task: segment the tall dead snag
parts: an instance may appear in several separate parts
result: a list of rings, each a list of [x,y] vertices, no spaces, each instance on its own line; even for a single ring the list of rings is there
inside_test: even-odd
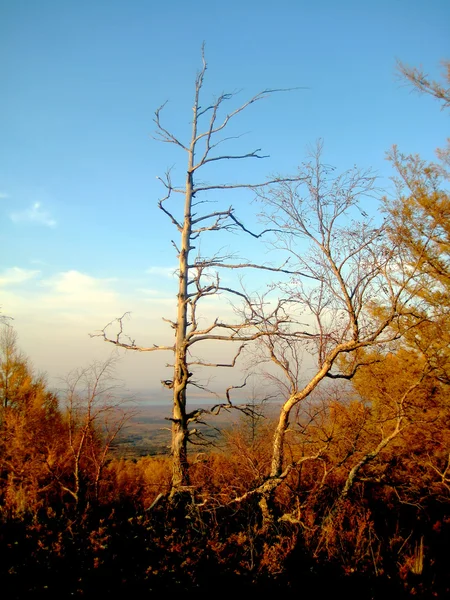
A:
[[[416,280],[417,269],[405,267],[401,251],[386,241],[384,225],[374,226],[359,205],[361,199],[374,194],[375,177],[370,173],[355,168],[337,176],[333,169],[322,162],[320,143],[309,161],[302,166],[296,182],[283,182],[278,189],[259,192],[264,208],[264,219],[273,231],[272,245],[288,253],[298,274],[279,286],[285,295],[284,309],[290,317],[290,324],[273,336],[263,336],[260,341],[267,361],[274,363],[278,370],[271,376],[283,387],[285,400],[281,408],[273,441],[271,469],[264,484],[254,492],[266,498],[296,465],[294,461],[286,465],[284,448],[292,410],[302,402],[326,379],[351,379],[360,367],[369,361],[367,350],[388,346],[401,336],[407,325],[407,314],[415,308],[420,280]],[[304,369],[302,362],[306,355],[316,356],[316,367],[311,370],[310,363]],[[320,448],[309,457],[302,457],[301,461],[320,458]]]
[[[240,262],[229,256],[214,255],[210,257],[201,256],[200,252],[193,258],[194,243],[200,248],[199,239],[206,233],[224,231],[239,231],[257,237],[263,235],[253,233],[241,222],[232,206],[219,210],[196,212],[210,202],[203,194],[224,190],[257,190],[280,184],[289,180],[275,179],[257,183],[221,183],[208,185],[200,182],[197,172],[213,163],[265,158],[258,149],[240,154],[217,154],[218,146],[237,137],[222,137],[223,133],[231,121],[254,103],[282,90],[266,89],[223,116],[224,104],[235,96],[231,93],[223,93],[209,105],[201,107],[200,98],[207,66],[202,50],[202,67],[196,77],[190,140],[185,143],[162,124],[163,105],[155,112],[156,140],[176,146],[187,154],[186,178],[184,186],[173,185],[170,170],[160,179],[167,192],[159,202],[159,207],[168,217],[178,232],[178,242],[174,242],[178,260],[177,321],[168,321],[176,334],[173,346],[160,346],[142,347],[123,335],[122,317],[115,322],[119,330],[115,337],[111,337],[108,325],[100,334],[105,340],[126,349],[149,352],[159,350],[168,350],[174,353],[173,379],[161,383],[173,391],[172,430],[172,453],[173,467],[171,497],[189,486],[187,443],[199,432],[189,426],[201,419],[202,411],[187,411],[187,388],[188,384],[200,386],[193,378],[192,370],[196,365],[230,367],[234,365],[245,343],[267,333],[254,327],[259,324],[259,316],[252,308],[252,300],[242,291],[221,285],[218,269],[226,268],[231,269],[256,268],[272,271],[284,271],[270,266]],[[205,326],[200,326],[199,304],[204,298],[220,294],[238,298],[250,309],[245,320],[237,323],[226,322],[217,318]],[[237,352],[229,364],[216,364],[196,358],[191,354],[193,345],[206,340],[238,342]],[[280,306],[271,315],[271,328],[275,331],[283,317]],[[170,203],[177,195],[184,197],[184,210]],[[229,407],[232,403],[229,399],[224,405]]]

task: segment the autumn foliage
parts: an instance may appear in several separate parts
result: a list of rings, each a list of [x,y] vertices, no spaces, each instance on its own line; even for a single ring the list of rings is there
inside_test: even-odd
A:
[[[450,501],[449,457],[450,441],[448,387],[413,348],[405,347],[377,358],[358,372],[351,386],[332,386],[319,393],[296,414],[286,453],[292,462],[312,454],[312,449],[324,448],[319,457],[299,463],[271,495],[272,526],[267,528],[256,495],[249,494],[263,482],[270,468],[272,419],[246,416],[223,433],[220,448],[190,455],[192,494],[176,506],[167,499],[171,475],[170,457],[119,458],[109,453],[99,476],[97,467],[107,441],[99,423],[91,422],[76,466],[70,427],[80,436],[87,416],[79,411],[77,424],[71,423],[66,405],[47,389],[44,379],[36,375],[18,348],[12,328],[3,330],[1,373],[2,389],[0,512],[1,573],[11,597],[82,597],[119,590],[126,594],[166,590],[207,590],[219,585],[225,589],[280,586],[292,595],[308,582],[323,593],[340,589],[366,599],[385,593],[443,596],[450,589],[445,553],[450,533],[449,505]]]

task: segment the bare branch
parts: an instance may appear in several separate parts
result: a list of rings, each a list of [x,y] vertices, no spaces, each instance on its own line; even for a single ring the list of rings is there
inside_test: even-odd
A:
[[[278,178],[274,179],[268,180],[262,183],[250,184],[230,184],[212,185],[196,187],[194,189],[194,194],[204,191],[216,190],[239,189],[251,189],[253,190],[270,186],[281,182],[294,182],[299,180],[296,178],[282,178],[284,179]]]
[[[229,264],[214,260],[208,261],[207,258],[204,262],[196,263],[190,267],[202,266],[205,267],[220,267],[228,269],[238,269],[249,268],[269,271],[304,277],[312,279],[316,279],[318,278],[306,272],[295,270],[289,270],[282,267],[274,267],[252,263],[245,263]],[[287,258],[285,265],[289,260]]]
[[[241,344],[239,348],[230,363],[214,363],[208,362],[201,360],[193,360],[195,361],[190,360],[188,364],[190,366],[197,365],[195,366],[214,367],[220,367],[231,368],[235,367],[237,361],[239,357],[245,346],[245,344]]]
[[[267,89],[260,92],[225,117],[221,124],[214,128],[215,119],[211,119],[212,124],[207,132],[200,134],[195,140],[196,142],[205,137],[210,138],[212,135],[217,133],[225,128],[231,119],[243,111],[249,106],[254,103],[269,96],[274,93],[285,92],[289,92],[300,89],[309,89],[297,87],[295,88],[291,88]],[[231,98],[234,94],[222,94],[219,99],[212,108],[217,110],[219,106],[223,101]]]
[[[230,393],[232,390],[245,388],[244,387],[248,384],[247,383],[249,376],[247,376],[244,381],[241,385],[237,385],[229,386],[226,390],[226,395],[227,401],[229,405],[233,405],[232,404]]]
[[[161,210],[169,217],[172,222],[177,228],[180,231],[182,231],[182,226],[169,210],[167,210],[163,204],[166,200],[170,199],[172,191],[176,191],[172,188],[170,169],[166,173],[166,178],[165,182],[162,178],[158,177],[156,178],[161,181],[168,191],[166,196],[158,201],[158,205]]]
[[[155,112],[155,116],[154,121],[156,125],[157,129],[155,138],[157,141],[161,141],[165,143],[172,143],[179,146],[186,151],[190,150],[185,146],[171,133],[161,125],[160,118],[160,114],[168,102],[166,100]]]
[[[122,316],[111,321],[100,331],[94,334],[89,334],[90,338],[97,337],[101,337],[107,342],[119,347],[129,350],[134,350],[140,352],[150,352],[160,350],[167,350],[174,351],[174,346],[162,346],[154,345],[150,347],[140,346],[136,345],[135,340],[133,340],[128,336],[124,334],[123,327],[123,319],[131,314],[127,312],[122,315]],[[106,330],[114,325],[112,324],[118,324],[118,331],[115,337],[109,337]],[[129,341],[121,341],[124,339]]]
[[[261,155],[257,153],[261,151],[261,149],[255,149],[257,150],[241,155],[223,155],[215,157],[208,158],[203,160],[202,162],[197,164],[194,168],[195,170],[208,163],[223,160],[236,160],[248,158],[254,158],[261,159],[268,158],[270,155]]]

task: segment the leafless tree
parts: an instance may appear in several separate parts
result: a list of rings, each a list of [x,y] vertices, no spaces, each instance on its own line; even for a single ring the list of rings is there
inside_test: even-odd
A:
[[[102,362],[95,362],[86,368],[73,371],[68,375],[64,394],[67,453],[67,460],[70,477],[68,481],[49,467],[53,474],[59,481],[63,490],[72,496],[76,504],[84,500],[83,479],[88,475],[93,484],[93,499],[98,500],[100,482],[103,470],[112,445],[127,421],[132,416],[133,411],[114,377],[114,357]]]
[[[251,192],[286,183],[290,180],[275,177],[259,183],[226,183],[206,184],[199,179],[199,172],[210,164],[265,158],[259,149],[241,153],[221,153],[218,148],[237,137],[223,135],[230,122],[253,104],[275,93],[288,90],[265,89],[224,115],[226,103],[234,99],[235,93],[223,93],[206,106],[201,105],[201,95],[207,66],[202,48],[202,66],[195,81],[191,136],[188,142],[183,141],[162,123],[163,105],[155,111],[156,139],[175,146],[187,154],[186,178],[184,185],[178,186],[173,182],[170,169],[160,180],[166,191],[165,196],[159,200],[159,206],[177,230],[178,241],[173,241],[178,260],[178,287],[176,321],[166,320],[173,329],[175,336],[174,343],[168,346],[154,345],[145,347],[126,337],[123,330],[123,316],[104,328],[99,335],[107,341],[125,349],[146,352],[165,350],[173,353],[173,378],[161,383],[173,392],[172,427],[172,450],[173,469],[171,497],[189,487],[187,444],[198,433],[195,427],[189,428],[206,412],[195,410],[189,412],[187,408],[187,385],[201,386],[193,377],[193,368],[209,366],[234,367],[245,343],[267,334],[268,327],[258,329],[260,315],[253,308],[253,301],[243,290],[222,285],[219,273],[221,269],[236,269],[257,268],[261,270],[290,273],[284,266],[275,267],[265,264],[256,264],[225,255],[202,256],[199,250],[194,256],[195,245],[200,249],[200,239],[205,234],[213,232],[240,232],[257,238],[267,232],[254,233],[243,224],[232,206],[208,211],[208,195],[217,191],[247,190]],[[220,295],[237,299],[247,306],[248,311],[243,322],[230,322],[217,318],[205,326],[200,316],[199,307],[205,298]],[[237,343],[237,351],[228,363],[215,363],[196,358],[192,352],[198,343],[211,340]],[[270,331],[275,332],[285,317],[280,305],[271,312]],[[184,199],[182,212],[175,198],[181,195]],[[224,407],[233,406],[228,393]],[[118,328],[111,334],[114,323]],[[220,410],[221,405],[216,405],[215,410]]]
[[[272,246],[286,252],[298,274],[276,287],[284,293],[283,309],[288,317],[283,328],[279,328],[275,335],[261,336],[260,343],[266,360],[276,365],[277,370],[269,376],[280,385],[284,399],[274,435],[271,468],[265,482],[253,492],[261,496],[261,508],[267,513],[266,499],[297,465],[295,461],[287,462],[285,455],[285,441],[293,409],[305,400],[326,379],[352,379],[359,368],[374,358],[368,358],[367,349],[387,348],[397,340],[411,321],[408,317],[416,308],[418,287],[421,283],[414,268],[404,268],[401,251],[387,242],[383,224],[374,225],[360,206],[361,199],[375,195],[375,178],[371,172],[354,168],[340,175],[322,161],[322,146],[320,142],[308,161],[300,169],[296,182],[282,182],[278,189],[258,192],[263,205],[263,217],[273,233]],[[325,440],[323,448],[316,448],[311,456],[302,456],[300,462],[319,459],[327,444]],[[302,359],[307,355],[316,357],[316,368],[303,368]],[[394,434],[385,438],[374,452],[378,453],[396,434],[401,422],[401,413]],[[352,484],[352,472],[346,487]],[[265,312],[262,303],[259,311]],[[265,322],[270,324],[270,314]]]

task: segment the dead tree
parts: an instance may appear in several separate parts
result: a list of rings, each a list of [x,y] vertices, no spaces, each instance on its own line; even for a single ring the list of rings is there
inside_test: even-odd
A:
[[[196,74],[191,134],[189,142],[184,142],[162,123],[163,105],[155,111],[156,139],[164,143],[172,144],[187,154],[186,180],[183,186],[173,184],[170,170],[160,180],[166,191],[158,206],[170,220],[177,232],[178,242],[173,241],[178,260],[177,316],[175,321],[166,320],[175,331],[174,345],[143,347],[126,337],[123,330],[123,317],[114,321],[119,331],[111,336],[112,322],[98,334],[107,341],[125,349],[146,352],[165,350],[173,352],[173,378],[162,382],[165,387],[172,390],[173,396],[171,449],[173,465],[171,496],[186,489],[189,484],[187,445],[199,432],[190,426],[198,421],[204,411],[187,411],[187,385],[199,385],[193,378],[193,369],[197,366],[210,366],[231,367],[235,365],[245,343],[267,334],[268,327],[258,328],[260,316],[253,308],[253,300],[241,290],[223,286],[218,273],[222,268],[233,269],[257,268],[261,270],[290,273],[286,268],[235,260],[232,256],[215,255],[209,258],[193,252],[196,244],[200,247],[199,240],[205,233],[229,231],[241,232],[258,238],[266,232],[253,233],[241,221],[232,206],[217,210],[197,212],[209,203],[203,194],[218,191],[244,190],[253,191],[279,185],[288,179],[276,178],[258,183],[229,183],[207,184],[201,183],[198,174],[201,169],[213,163],[265,158],[258,149],[240,154],[217,152],[219,145],[232,140],[234,136],[224,137],[223,133],[231,121],[253,104],[275,93],[288,90],[265,89],[223,116],[224,105],[235,97],[233,93],[223,93],[206,107],[201,106],[200,99],[207,66],[202,48],[202,69]],[[203,299],[215,295],[226,295],[244,302],[248,309],[245,320],[235,323],[227,322],[218,318],[205,326],[200,326],[199,307]],[[237,342],[237,350],[232,360],[224,365],[193,358],[192,347],[201,341]],[[275,332],[285,317],[280,304],[272,311],[269,329]],[[184,197],[184,210],[170,203],[178,196]],[[229,396],[223,407],[231,407]]]

